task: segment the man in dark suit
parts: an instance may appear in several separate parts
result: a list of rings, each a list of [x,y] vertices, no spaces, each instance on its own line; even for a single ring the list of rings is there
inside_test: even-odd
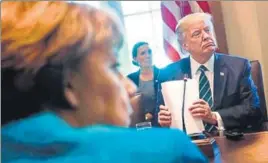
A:
[[[209,132],[219,129],[223,130],[236,129],[244,130],[250,126],[260,126],[261,118],[259,99],[256,88],[250,75],[251,68],[248,60],[238,57],[215,53],[217,46],[211,15],[204,13],[195,13],[182,18],[178,23],[176,31],[182,52],[191,54],[190,56],[168,66],[160,71],[159,78],[159,89],[157,95],[158,122],[160,126],[170,126],[171,122],[171,113],[164,103],[161,91],[161,83],[172,80],[182,80],[186,75],[190,78],[196,79],[199,84],[199,100],[196,101],[188,108],[194,117],[198,117],[202,119],[205,125],[205,129]]]

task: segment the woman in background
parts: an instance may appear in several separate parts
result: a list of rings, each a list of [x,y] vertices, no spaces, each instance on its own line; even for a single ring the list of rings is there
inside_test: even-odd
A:
[[[2,162],[30,163],[57,162],[71,163],[76,162],[122,162],[126,163],[147,162],[207,162],[195,145],[191,143],[188,137],[178,130],[168,130],[154,129],[143,132],[139,132],[126,128],[130,121],[131,107],[129,101],[135,91],[134,85],[117,71],[117,62],[116,55],[123,42],[123,35],[117,18],[102,10],[83,5],[61,1],[43,1],[27,2],[14,1],[1,3],[1,23],[2,27],[1,50],[2,92],[2,116],[3,120],[1,131]],[[156,137],[152,139],[155,135],[159,136],[162,140]]]
[[[142,111],[141,110],[142,116],[142,118],[140,118],[140,121],[148,121],[152,122],[154,127],[154,123],[153,116],[155,111],[156,103],[157,80],[159,69],[155,66],[153,66],[152,57],[152,51],[147,42],[137,42],[133,47],[132,52],[133,64],[140,67],[141,68],[137,71],[128,75],[127,77],[133,81],[136,85],[138,88],[138,92],[141,93],[141,103],[140,103]]]

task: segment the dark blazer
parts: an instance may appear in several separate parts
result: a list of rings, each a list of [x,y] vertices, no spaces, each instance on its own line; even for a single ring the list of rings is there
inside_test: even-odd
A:
[[[137,87],[139,86],[140,68],[139,70],[135,72],[128,75],[127,76],[128,78],[134,82]],[[158,82],[159,69],[155,66],[153,67],[154,75],[154,85],[155,95],[157,94]],[[144,116],[147,113],[151,113],[153,116],[155,113],[155,108],[146,108],[145,112],[144,110]],[[151,121],[154,122],[155,122],[155,120]],[[154,123],[153,124],[154,126]]]
[[[250,62],[246,59],[238,57],[216,53],[214,57],[215,57],[214,68],[214,90],[213,94],[214,100],[214,105],[211,109],[219,113],[223,121],[225,129],[241,129],[243,130],[251,126],[258,127],[261,122],[261,117],[259,97],[258,96],[256,87],[251,77],[251,67]],[[179,80],[183,79],[185,74],[187,74],[189,78],[192,78],[191,74],[190,61],[190,57],[179,60],[179,61],[171,64],[161,70],[159,76],[159,88],[157,94],[157,109],[155,117],[159,111],[159,105],[164,104],[163,98],[161,92],[161,83],[166,81],[175,80]]]

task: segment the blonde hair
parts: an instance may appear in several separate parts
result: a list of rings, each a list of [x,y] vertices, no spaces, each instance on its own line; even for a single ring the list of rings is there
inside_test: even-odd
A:
[[[69,3],[62,1],[34,1],[30,2],[15,1],[11,2],[1,2],[1,21],[2,27],[1,31],[2,35],[1,40],[1,69],[6,69],[19,70],[18,72],[23,76],[19,87],[25,88],[25,83],[29,83],[39,71],[49,63],[60,63],[64,66],[64,71],[77,71],[84,57],[91,54],[91,51],[106,44],[112,44],[113,47],[120,48],[123,42],[123,31],[119,19],[113,13],[85,5],[73,3]],[[99,76],[98,71],[90,75],[96,78]],[[59,79],[64,81],[66,77],[63,74],[63,79]],[[110,98],[110,103],[114,100],[113,98]],[[60,89],[64,86],[60,86],[56,89]],[[99,106],[92,106],[97,108]]]
[[[181,52],[185,54],[186,53],[187,53],[182,47],[183,40],[185,36],[185,31],[188,29],[189,25],[195,22],[202,20],[206,22],[210,22],[209,25],[213,33],[212,33],[215,40],[216,46],[217,46],[216,36],[215,33],[213,24],[213,20],[212,15],[208,13],[198,12],[196,13],[194,13],[187,15],[179,20],[178,22],[175,30],[179,44]]]
[[[2,54],[1,58],[3,68],[10,67],[17,69],[38,69],[51,58],[57,56],[63,56],[73,55],[73,50],[69,53],[71,49],[75,49],[76,55],[90,50],[93,45],[115,40],[115,44],[119,45],[122,44],[122,31],[118,22],[115,18],[100,10],[88,6],[76,4],[72,4],[60,1],[24,2],[15,1],[17,2],[1,2],[1,19],[2,25],[1,52]]]

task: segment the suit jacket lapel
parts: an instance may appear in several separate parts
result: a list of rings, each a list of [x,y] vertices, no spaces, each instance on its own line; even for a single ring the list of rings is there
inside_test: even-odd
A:
[[[212,108],[212,110],[217,110],[217,108],[221,105],[223,97],[226,84],[228,75],[228,71],[224,64],[224,63],[221,59],[220,55],[216,54],[215,54],[214,71],[214,104]]]

